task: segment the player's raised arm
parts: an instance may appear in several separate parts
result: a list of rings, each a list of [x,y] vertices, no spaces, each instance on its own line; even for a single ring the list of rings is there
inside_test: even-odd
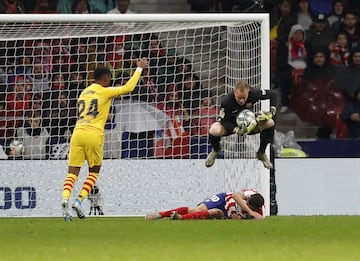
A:
[[[109,88],[108,90],[109,96],[113,97],[130,93],[134,90],[139,80],[143,69],[148,66],[148,60],[145,58],[143,58],[137,61],[137,69],[129,80],[124,86],[120,86],[115,88]]]

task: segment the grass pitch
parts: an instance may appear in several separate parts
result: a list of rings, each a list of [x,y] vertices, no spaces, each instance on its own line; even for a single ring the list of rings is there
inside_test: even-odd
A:
[[[71,222],[65,222],[60,218],[0,218],[0,261],[18,260],[37,261],[46,260],[183,260],[305,260],[360,260],[360,216],[329,216],[299,217],[269,217],[262,221],[210,220],[177,221],[165,220],[146,221],[142,218],[88,218],[84,220],[75,219]]]

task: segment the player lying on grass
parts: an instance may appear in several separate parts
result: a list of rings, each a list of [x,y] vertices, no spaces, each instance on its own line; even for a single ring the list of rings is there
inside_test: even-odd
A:
[[[205,164],[206,167],[211,167],[214,163],[217,156],[221,151],[220,143],[221,137],[234,134],[243,135],[252,135],[260,132],[260,145],[256,155],[266,168],[272,169],[273,165],[266,155],[265,152],[267,145],[273,143],[274,135],[274,127],[275,123],[273,117],[276,112],[276,108],[272,106],[269,112],[259,112],[256,119],[257,123],[256,127],[254,129],[240,128],[239,127],[236,122],[236,117],[242,110],[247,109],[253,110],[255,104],[261,100],[272,99],[274,103],[276,99],[276,92],[269,90],[263,90],[259,88],[252,88],[244,81],[239,81],[232,92],[228,94],[222,99],[220,112],[219,115],[219,121],[213,123],[209,130],[209,140],[212,146],[212,150],[207,157]]]
[[[195,207],[181,207],[164,211],[150,213],[146,215],[145,219],[150,220],[158,219],[168,217],[171,219],[179,220],[196,219],[264,219],[264,199],[262,195],[253,189],[244,189],[239,192],[233,193],[219,193],[203,201]]]

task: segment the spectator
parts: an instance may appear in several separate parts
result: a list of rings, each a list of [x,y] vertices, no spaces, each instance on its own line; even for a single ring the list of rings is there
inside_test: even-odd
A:
[[[297,23],[301,25],[305,29],[303,30],[308,30],[312,24],[312,17],[310,11],[310,0],[300,0],[298,1],[297,12]]]
[[[35,8],[33,12],[33,13],[42,14],[46,14],[57,13],[56,9],[53,5],[51,0],[36,0]]]
[[[75,125],[77,118],[77,112],[75,107],[70,107],[68,93],[67,91],[58,91],[53,93],[52,105],[50,115],[50,134],[52,138],[67,139],[69,138]]]
[[[287,42],[289,33],[291,28],[295,23],[296,25],[297,20],[296,16],[293,15],[293,4],[291,0],[280,0],[274,9],[270,16],[270,40],[276,40],[279,42]]]
[[[344,93],[347,97],[351,99],[355,98],[354,95],[355,91],[359,88],[360,84],[360,47],[353,49],[350,54],[349,61],[349,67],[345,68],[345,69],[340,71],[335,75],[334,80],[335,85],[342,89]]]
[[[351,102],[347,103],[344,109],[340,115],[342,121],[346,124],[347,128],[347,137],[351,139],[359,139],[360,137],[360,88],[355,91],[354,97],[355,97]]]
[[[326,86],[330,84],[335,73],[334,67],[330,64],[329,51],[327,48],[323,48],[314,51],[314,55],[311,59],[311,61],[305,69],[302,79],[302,84],[308,84],[314,85],[315,88],[327,88]],[[325,126],[320,126],[317,130],[316,134],[318,138],[329,138],[332,132],[332,128]],[[298,91],[302,91],[301,90],[302,85]]]
[[[116,75],[123,67],[123,61],[125,50],[125,40],[123,36],[119,36],[115,37],[109,49],[107,54],[106,59],[112,66],[114,68],[115,74]]]
[[[25,55],[27,56],[21,56],[16,58],[16,62],[14,74],[13,75],[9,75],[8,80],[8,82],[12,82],[16,76],[21,76],[26,80],[31,73],[32,67],[32,62],[33,60],[31,56]]]
[[[71,64],[71,71],[78,71],[82,73],[86,73],[87,71],[88,62],[88,58],[90,54],[90,50],[94,52],[95,48],[91,47],[89,48],[88,44],[87,43],[88,38],[78,38],[73,43],[70,53],[74,61],[75,62]]]
[[[15,126],[14,116],[12,112],[7,110],[6,108],[6,104],[4,101],[0,101],[0,144],[3,145],[4,145],[6,139],[9,137],[13,136],[14,132]]]
[[[90,9],[89,8],[90,13],[106,13],[110,10],[115,7],[115,0],[88,0],[89,5]],[[74,4],[77,1],[73,0],[58,0],[57,7],[57,11],[60,13],[72,13],[72,8]]]
[[[31,73],[28,78],[31,80],[32,87],[32,91],[35,93],[40,93],[44,94],[44,98],[49,98],[48,96],[48,92],[50,88],[50,83],[49,74],[45,69],[43,64],[34,64],[32,68]]]
[[[334,0],[332,6],[332,13],[328,18],[327,20],[330,27],[336,22],[340,23],[343,22],[344,14],[344,10],[346,10],[345,5],[345,0]]]
[[[87,77],[88,83],[92,83],[94,79],[93,73],[95,68],[101,65],[102,66],[107,67],[110,71],[112,75],[112,79],[113,78],[115,77],[115,73],[114,69],[111,64],[106,59],[106,50],[104,42],[103,44],[104,39],[91,39],[91,45],[88,50],[89,54],[87,66],[88,66],[87,71]]]
[[[49,137],[50,137],[48,132],[46,128],[42,127],[42,120],[40,111],[33,111],[29,113],[29,114],[23,126],[16,129],[16,134],[14,139],[22,141],[24,147],[23,158],[26,159],[45,159],[47,155],[48,150],[47,146]]]
[[[143,57],[148,57],[149,59],[149,66],[150,72],[153,77],[156,77],[158,72],[159,67],[163,66],[165,63],[167,51],[166,49],[162,47],[161,43],[157,35],[153,34],[152,34],[149,39],[147,49],[145,43],[145,48],[141,55]],[[158,80],[155,81],[158,82]]]
[[[53,61],[53,56],[50,49],[50,44],[49,42],[35,41],[33,45],[34,45],[33,52],[32,57],[33,55],[33,63],[37,64],[41,64],[44,66],[44,70],[49,73],[52,71]]]
[[[333,34],[329,28],[327,23],[325,14],[317,14],[313,20],[313,26],[309,28],[306,32],[306,40],[308,44],[308,51],[310,56],[312,56],[312,50],[315,50],[323,48],[329,48],[330,45],[334,40]]]
[[[47,127],[49,126],[50,118],[50,113],[51,109],[47,107],[44,106],[44,104],[48,104],[49,103],[48,101],[46,102],[42,101],[41,96],[40,94],[34,94],[32,97],[30,104],[30,110],[33,111],[40,111],[41,113],[42,122],[42,126]]]
[[[25,8],[23,3],[19,0],[4,0],[0,1],[0,13],[6,14],[25,13]]]
[[[142,85],[140,88],[143,90],[147,90],[144,92],[148,94],[148,98],[146,100],[147,102],[152,103],[153,107],[157,107],[158,95],[158,90],[157,85],[154,81],[150,74],[150,72],[148,68],[144,68],[141,80]]]
[[[333,48],[332,49],[330,55],[330,63],[335,66],[341,68],[347,67],[348,65],[350,53],[349,45],[347,36],[345,32],[339,32],[337,36],[336,41]]]
[[[189,73],[185,74],[183,82],[178,84],[180,93],[179,92],[184,108],[190,113],[188,114],[192,115],[193,111],[199,108],[200,106],[200,102],[202,95],[202,90],[198,76],[193,73]]]
[[[158,109],[163,111],[169,116],[171,120],[171,124],[164,130],[164,134],[159,140],[159,137],[156,137],[154,143],[154,156],[157,158],[169,157],[180,158],[185,158],[189,157],[189,133],[185,130],[184,125],[189,125],[190,116],[188,111],[184,107],[181,102],[179,92],[175,84],[169,84],[166,88],[166,94],[165,101],[158,103]]]
[[[54,72],[52,76],[51,86],[51,90],[53,91],[68,90],[68,83],[67,76],[65,73],[61,72]]]
[[[167,50],[167,53],[165,59],[165,64],[161,66],[158,70],[157,75],[158,82],[156,83],[170,83],[175,81],[176,61],[176,52],[175,48],[171,48]]]
[[[328,80],[330,81],[334,75],[334,67],[330,64],[329,59],[329,52],[327,48],[320,48],[322,49],[315,50],[311,59],[311,61],[307,66],[304,71],[302,79],[302,83],[314,82],[315,81],[320,79],[325,81]]]
[[[117,0],[117,7],[113,9],[112,9],[107,13],[114,14],[127,14],[134,13],[129,9],[130,1],[131,0]]]
[[[173,121],[174,125],[178,127],[177,129],[178,135],[180,135],[185,132],[183,128],[184,124],[184,122],[187,126],[190,119],[190,115],[189,113],[183,105],[181,100],[180,97],[179,91],[176,86],[175,84],[168,84],[166,90],[166,94],[165,101],[161,103],[159,103],[158,108],[159,109],[165,112],[166,112],[166,114],[170,116]]]
[[[288,42],[286,45],[285,43],[279,44],[278,51],[278,55],[277,62],[278,60],[277,71],[277,82],[280,89],[281,95],[281,107],[280,112],[282,113],[287,112],[288,108],[289,99],[292,91],[292,79],[291,77],[293,69],[305,69],[308,56],[307,51],[305,44],[306,35],[301,25],[293,25],[289,34]]]
[[[77,107],[77,99],[80,95],[80,94],[86,87],[85,73],[82,73],[78,71],[75,70],[70,73],[69,92],[69,98],[70,106],[73,107]]]
[[[116,108],[113,102],[112,102],[108,116],[105,126],[105,135],[103,152],[103,156],[104,158],[113,159],[117,159],[121,158],[121,132],[115,129],[117,124],[116,123]]]
[[[334,36],[335,35],[336,36],[340,31],[344,31],[347,35],[347,37],[349,41],[349,45],[350,49],[355,48],[359,46],[360,40],[360,31],[357,14],[352,11],[347,11],[344,16],[344,21],[342,22],[335,22],[332,26],[331,30]]]
[[[208,135],[210,126],[216,121],[217,117],[217,109],[212,100],[210,97],[204,97],[202,100],[200,108],[194,111],[192,118],[192,123],[191,134],[194,135],[202,136],[206,136]]]
[[[90,13],[90,6],[89,1],[85,0],[78,0],[74,2],[72,8],[72,13],[77,14],[86,14]]]
[[[17,124],[21,124],[21,119],[25,116],[25,112],[30,109],[30,101],[31,97],[29,93],[26,92],[26,87],[24,78],[20,76],[19,76],[15,79],[13,91],[7,93],[6,102],[7,103],[6,108],[9,113],[9,115],[11,115],[17,118]]]

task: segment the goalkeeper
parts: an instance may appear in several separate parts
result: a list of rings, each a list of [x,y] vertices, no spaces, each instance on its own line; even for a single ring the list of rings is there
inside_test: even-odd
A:
[[[257,125],[248,127],[246,126],[238,126],[236,122],[236,117],[242,110],[247,109],[253,110],[254,104],[261,100],[272,99],[276,100],[276,93],[269,90],[264,90],[257,88],[250,88],[248,84],[244,81],[239,81],[232,92],[226,95],[222,100],[220,112],[220,117],[218,121],[212,124],[209,130],[209,140],[213,148],[206,160],[205,165],[207,167],[211,167],[214,163],[217,156],[221,152],[220,141],[221,137],[233,134],[237,134],[241,136],[255,134],[260,132],[260,145],[256,154],[257,158],[262,162],[265,168],[272,169],[273,165],[265,153],[266,145],[273,143],[274,135],[274,127],[275,123],[273,118],[276,112],[276,108],[272,106],[269,112],[259,112],[256,117]]]
[[[139,80],[143,69],[147,66],[148,62],[146,58],[137,61],[137,68],[130,80],[123,86],[111,88],[105,88],[110,86],[111,80],[111,73],[107,67],[97,67],[94,71],[94,78],[95,82],[82,91],[78,100],[79,116],[73,133],[71,138],[69,155],[68,172],[63,185],[63,193],[62,208],[65,221],[70,221],[72,218],[70,214],[68,204],[71,193],[75,183],[77,181],[80,170],[86,160],[89,167],[88,177],[84,182],[77,199],[72,206],[79,218],[83,219],[85,216],[81,206],[82,201],[87,198],[90,192],[93,188],[99,175],[103,156],[104,132],[104,128],[110,109],[112,98],[121,95],[127,94],[133,91]]]
[[[264,219],[264,197],[254,189],[242,189],[241,191],[234,193],[219,193],[203,201],[195,207],[181,207],[164,211],[150,213],[146,215],[145,219],[151,220],[169,217],[171,219],[181,220],[194,219]]]

